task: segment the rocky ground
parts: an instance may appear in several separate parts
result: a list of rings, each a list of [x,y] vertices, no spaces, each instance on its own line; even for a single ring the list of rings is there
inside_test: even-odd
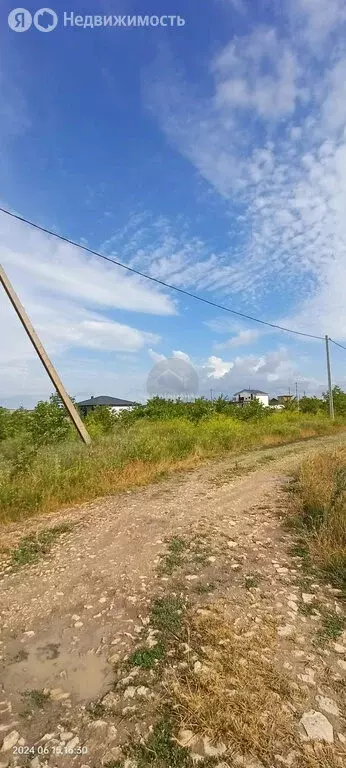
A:
[[[205,765],[277,768],[332,768],[346,761],[345,679],[346,675],[346,623],[339,593],[305,570],[303,557],[283,522],[289,499],[289,474],[305,452],[342,440],[339,436],[253,453],[236,462],[233,457],[212,462],[148,488],[125,493],[51,516],[8,527],[3,534],[1,613],[0,768],[54,766],[142,768],[147,765],[183,768],[203,760]],[[30,534],[51,542],[41,552],[31,550]],[[58,532],[49,538],[47,530]]]

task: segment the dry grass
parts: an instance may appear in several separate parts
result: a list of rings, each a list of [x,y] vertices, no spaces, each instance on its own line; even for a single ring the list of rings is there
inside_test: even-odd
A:
[[[305,540],[311,563],[319,569],[337,587],[346,590],[346,447],[341,445],[331,450],[326,450],[313,454],[302,463],[296,478],[296,492],[293,504],[293,521],[300,527]]]
[[[266,768],[279,764],[275,756],[295,755],[294,768],[340,768],[346,756],[343,746],[307,745],[300,740],[298,725],[300,717],[304,709],[304,698],[286,675],[277,669],[272,659],[275,653],[276,633],[274,623],[270,620],[264,625],[249,628],[246,622],[234,624],[225,614],[223,607],[214,607],[209,610],[198,611],[189,617],[189,644],[202,663],[202,668],[198,673],[194,672],[194,661],[179,674],[173,669],[168,675],[168,690],[178,722],[178,727],[191,730],[195,734],[206,735],[216,744],[223,741],[228,750],[223,757],[228,765],[233,765],[233,759],[237,756],[259,759]]]

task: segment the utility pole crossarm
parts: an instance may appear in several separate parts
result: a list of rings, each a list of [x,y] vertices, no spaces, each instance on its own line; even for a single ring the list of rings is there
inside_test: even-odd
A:
[[[2,266],[0,264],[0,281],[3,286],[5,291],[36,351],[48,375],[60,397],[74,425],[85,444],[90,444],[91,440],[90,436],[86,429],[84,424],[66,391],[44,348],[35,330],[32,325],[24,308],[13,288]]]

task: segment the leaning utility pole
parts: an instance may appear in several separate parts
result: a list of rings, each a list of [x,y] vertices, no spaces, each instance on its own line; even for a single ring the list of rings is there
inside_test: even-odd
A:
[[[34,347],[41,361],[53,384],[65,406],[68,413],[81,438],[86,444],[90,444],[91,439],[76,409],[66,391],[59,377],[47,355],[34,328],[31,323],[25,310],[13,288],[2,266],[0,264],[0,281],[4,288],[22,324]]]
[[[330,365],[329,346],[329,340],[328,335],[325,335],[326,351],[327,370],[328,378],[329,405],[330,418],[334,420],[334,411],[333,394],[332,390],[331,371]]]

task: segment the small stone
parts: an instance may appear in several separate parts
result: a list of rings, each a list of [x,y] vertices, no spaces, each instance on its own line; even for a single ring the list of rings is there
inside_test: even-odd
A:
[[[66,692],[66,693],[62,691],[62,689],[57,688],[59,689],[53,689],[49,692],[48,690],[49,695],[50,693],[50,698],[55,701],[58,701],[69,698],[70,694]]]
[[[44,743],[51,740],[55,735],[54,731],[53,733],[48,733],[44,734],[44,736],[39,740]]]
[[[233,563],[235,564],[231,564],[230,567],[232,570],[237,571],[241,569],[241,564],[237,563]]]
[[[324,741],[328,743],[333,743],[334,740],[333,735],[333,727],[326,717],[320,712],[313,710],[311,710],[303,714],[300,723],[304,730],[308,739],[316,741]]]
[[[198,575],[186,575],[186,580],[191,581],[196,580],[198,579]]]
[[[78,621],[74,623],[74,626],[75,628],[79,628],[83,626],[83,622],[79,621]]]
[[[79,740],[78,736],[75,736],[67,743],[66,748],[68,750],[72,750],[79,744]]]
[[[35,756],[34,758],[30,760],[30,768],[40,768],[41,764],[39,760],[38,756]]]
[[[294,612],[298,611],[298,606],[296,602],[290,601],[289,600],[288,605]]]
[[[342,670],[346,671],[346,661],[341,659],[339,659],[337,663],[338,663],[338,664],[341,668]]]
[[[194,671],[197,675],[202,669],[202,663],[200,661],[196,661],[194,665]]]
[[[97,729],[105,727],[108,725],[107,721],[100,719],[93,721],[92,726],[92,727]]]
[[[338,643],[333,643],[333,647],[336,653],[345,654],[346,654],[346,647]]]
[[[106,597],[102,597],[99,599],[99,603],[104,603],[108,600],[107,599]]]
[[[5,736],[5,737],[2,744],[1,751],[4,752],[11,750],[17,743],[20,737],[18,731],[14,730]]]
[[[60,739],[63,741],[68,741],[73,738],[73,732],[64,732],[64,731],[60,733]]]
[[[195,737],[192,731],[187,729],[180,729],[178,733],[178,737],[176,740],[179,745],[183,747],[188,747],[192,746]]]
[[[216,557],[214,556],[210,556],[207,558],[210,563],[214,563],[216,561]]]
[[[125,699],[132,698],[135,696],[136,692],[136,688],[134,686],[130,686],[125,689],[124,694],[123,694]]]
[[[331,699],[322,695],[316,695],[316,701],[318,702],[319,706],[323,711],[328,713],[332,715],[339,716],[339,709],[336,703]]]
[[[237,546],[237,542],[233,540],[228,540],[227,542],[227,546],[230,548],[235,548]]]
[[[107,709],[115,709],[118,703],[118,698],[115,693],[111,692],[108,692],[102,700],[102,705]]]
[[[314,601],[315,597],[315,595],[310,593],[302,593],[302,601],[306,604],[310,604]]]
[[[136,690],[136,694],[141,697],[143,697],[147,696],[149,689],[148,687],[144,686],[139,686]]]
[[[36,633],[32,630],[28,630],[30,631],[25,631],[24,634],[28,637],[33,637],[35,634]]]
[[[227,748],[224,743],[220,742],[214,745],[209,737],[205,736],[203,739],[203,743],[205,755],[209,757],[215,757],[224,754]]]
[[[80,616],[75,614],[73,615],[72,616],[72,621],[78,621],[80,617]]]
[[[278,635],[281,637],[290,637],[294,634],[295,630],[294,626],[292,625],[288,625],[288,624],[277,628],[279,629],[278,630]]]

